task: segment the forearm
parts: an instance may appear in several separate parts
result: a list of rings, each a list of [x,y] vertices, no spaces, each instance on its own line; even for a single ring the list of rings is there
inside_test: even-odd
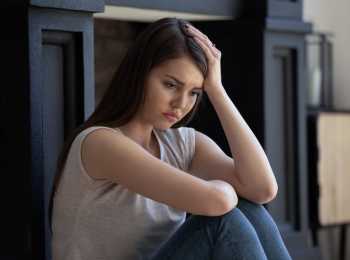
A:
[[[236,176],[236,178],[244,189],[244,193],[249,195],[252,198],[257,198],[257,200],[263,200],[267,197],[271,196],[277,192],[277,183],[266,155],[263,149],[255,136],[227,94],[223,87],[219,88],[216,88],[217,93],[208,93],[208,96],[218,116],[226,136],[235,164],[233,172]],[[230,183],[235,187],[236,183]]]

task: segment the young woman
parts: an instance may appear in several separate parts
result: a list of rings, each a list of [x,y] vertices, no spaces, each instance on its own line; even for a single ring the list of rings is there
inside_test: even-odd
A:
[[[256,138],[226,93],[221,81],[220,61],[221,53],[204,34],[183,20],[172,18],[164,18],[151,24],[139,36],[127,53],[113,79],[110,87],[95,111],[82,126],[77,129],[62,151],[50,203],[50,220],[52,218],[52,246],[53,260],[83,260],[188,259],[279,259],[291,259],[273,219],[261,204],[269,202],[276,196],[277,186],[275,178],[265,154]],[[191,120],[205,91],[217,113],[229,143],[233,158],[229,157],[205,134],[185,126]],[[192,213],[186,220],[186,212]]]

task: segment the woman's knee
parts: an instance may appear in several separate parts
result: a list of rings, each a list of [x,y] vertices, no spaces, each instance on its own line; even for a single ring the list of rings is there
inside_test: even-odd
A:
[[[266,210],[264,206],[261,204],[256,203],[249,200],[245,199],[241,197],[239,197],[237,207],[241,209],[247,209],[255,211],[262,211]]]
[[[273,232],[278,232],[278,228],[275,222],[270,214],[263,205],[255,203],[245,199],[241,198],[240,198],[237,206],[243,213],[252,224],[255,228],[258,231],[269,230],[270,235]]]
[[[255,241],[257,238],[257,234],[253,226],[239,208],[236,207],[224,214],[219,216],[202,216],[201,220],[203,224],[207,226],[212,228],[217,234],[224,233],[229,233],[234,234],[234,236],[242,239],[245,238],[253,238]]]
[[[235,208],[225,214],[221,216],[221,223],[229,226],[236,229],[241,229],[244,231],[250,230],[254,230],[254,228],[242,211],[237,207],[235,207]]]
[[[264,206],[260,204],[258,204],[242,198],[240,198],[238,202],[237,207],[238,208],[250,219],[254,218],[255,219],[261,219],[259,220],[266,219],[266,217],[269,221],[273,219],[272,218],[271,216]]]

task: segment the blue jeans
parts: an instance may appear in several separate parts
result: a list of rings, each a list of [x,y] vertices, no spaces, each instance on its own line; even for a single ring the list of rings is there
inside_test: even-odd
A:
[[[273,260],[283,260],[292,259],[285,246],[278,229],[273,219],[264,206],[254,203],[240,197],[237,207],[222,216],[209,216],[191,215],[166,243],[152,256],[151,260],[204,260],[208,259],[219,260],[233,259],[242,260],[262,260],[266,259]]]

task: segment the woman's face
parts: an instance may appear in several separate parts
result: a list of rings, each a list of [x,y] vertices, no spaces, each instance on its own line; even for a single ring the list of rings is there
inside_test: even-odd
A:
[[[202,73],[192,60],[190,57],[185,56],[180,58],[168,60],[164,62],[160,65],[153,68],[146,80],[145,89],[145,102],[141,109],[140,115],[143,120],[158,129],[165,129],[169,128],[184,117],[193,107],[202,89],[204,79]],[[176,118],[170,117],[167,113],[173,114]]]

